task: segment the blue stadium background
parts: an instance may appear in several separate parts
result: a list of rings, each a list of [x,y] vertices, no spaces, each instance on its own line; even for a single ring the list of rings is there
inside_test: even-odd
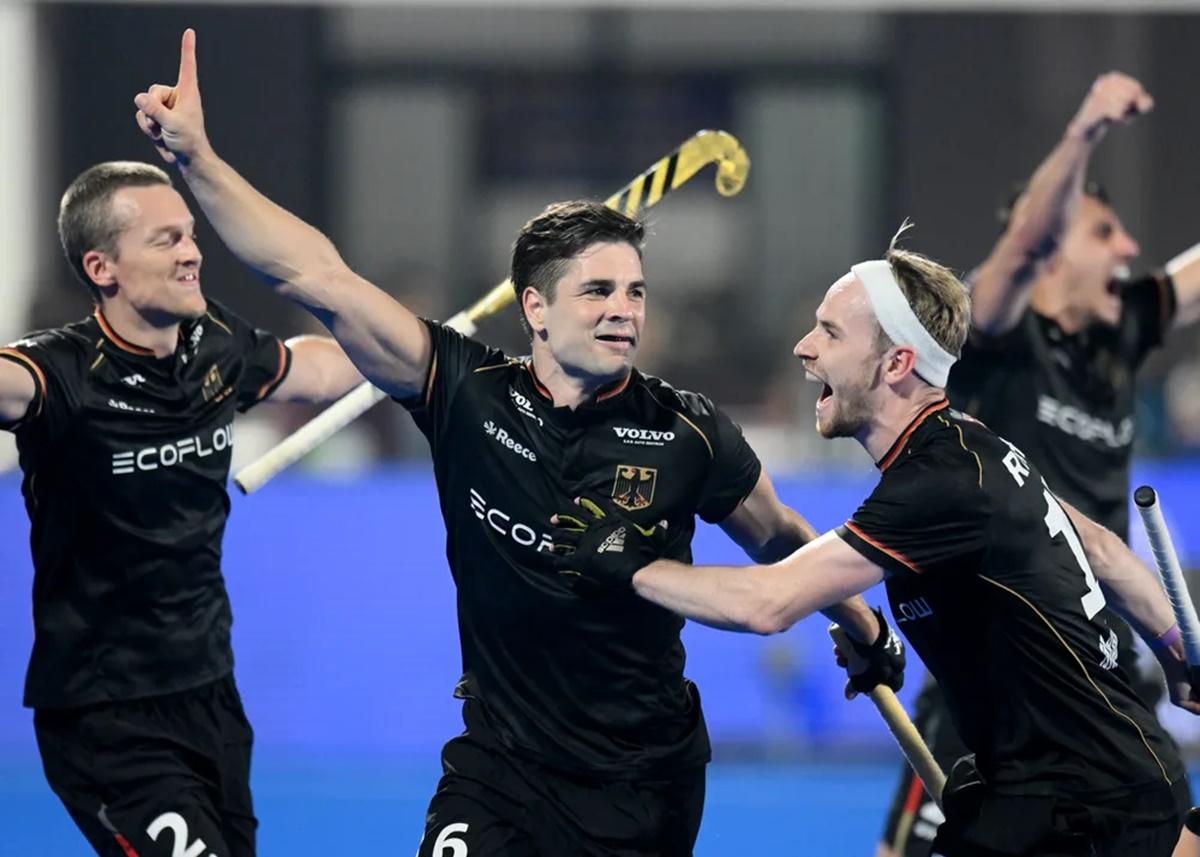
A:
[[[263,855],[406,854],[414,852],[426,803],[438,778],[438,749],[461,725],[451,690],[460,669],[452,586],[443,555],[443,528],[431,478],[422,466],[344,482],[285,476],[251,498],[236,497],[226,540],[225,571],[234,606],[238,680],[257,734],[254,780]],[[896,772],[897,756],[869,702],[844,702],[821,618],[815,618],[772,640],[688,626],[689,673],[700,685],[717,754],[698,854],[708,856],[752,853],[869,855]],[[0,479],[0,831],[0,855],[71,857],[88,853],[40,774],[29,714],[19,703],[30,639],[28,529],[15,478]],[[866,470],[855,476],[834,474],[778,481],[782,497],[824,529],[838,524],[869,491],[875,478]],[[1200,479],[1200,465],[1174,465],[1138,474],[1161,489],[1182,551],[1200,539],[1191,511]],[[695,543],[698,560],[741,562],[740,555],[716,528],[701,526]],[[919,683],[920,666],[912,668],[906,699]]]

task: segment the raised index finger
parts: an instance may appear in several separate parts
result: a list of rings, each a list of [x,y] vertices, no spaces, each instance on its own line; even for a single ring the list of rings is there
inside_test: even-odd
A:
[[[192,28],[187,28],[182,37],[180,62],[176,87],[180,88],[197,85],[198,79],[195,51],[196,34]]]

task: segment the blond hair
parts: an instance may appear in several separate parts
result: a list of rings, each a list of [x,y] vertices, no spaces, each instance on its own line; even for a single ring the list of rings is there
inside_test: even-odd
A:
[[[884,258],[890,265],[898,285],[919,321],[940,346],[955,357],[959,357],[969,331],[971,313],[968,289],[953,271],[921,254],[898,247],[898,239],[914,225],[906,219],[892,239]],[[890,342],[881,327],[878,333],[882,345]]]

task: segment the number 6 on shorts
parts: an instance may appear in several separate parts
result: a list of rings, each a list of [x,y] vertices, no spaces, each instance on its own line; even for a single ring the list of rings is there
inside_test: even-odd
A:
[[[455,834],[467,833],[469,827],[468,823],[452,823],[443,828],[438,834],[433,845],[433,857],[468,857],[468,848],[466,843]]]

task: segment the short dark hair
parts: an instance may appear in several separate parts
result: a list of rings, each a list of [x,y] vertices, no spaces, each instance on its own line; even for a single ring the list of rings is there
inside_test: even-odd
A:
[[[548,302],[553,302],[557,282],[564,274],[568,262],[591,245],[598,243],[626,243],[633,247],[640,257],[644,246],[645,226],[642,221],[610,208],[599,202],[583,200],[556,203],[549,206],[522,227],[513,245],[510,276],[516,297],[521,321],[527,332],[532,332],[522,306],[522,295],[527,288],[534,288],[544,296]]]
[[[75,274],[90,291],[94,300],[99,301],[101,292],[85,271],[82,261],[84,255],[94,249],[116,257],[117,240],[126,225],[113,215],[111,203],[113,194],[124,187],[172,186],[171,177],[163,170],[150,164],[131,161],[109,161],[92,166],[79,175],[67,188],[61,199],[58,217],[58,230],[61,246]]]
[[[1009,225],[1013,212],[1018,202],[1028,189],[1028,181],[1023,180],[1012,185],[1008,196],[997,211],[997,217],[1002,230],[1006,230]],[[1107,207],[1112,208],[1110,197],[1105,186],[1094,180],[1087,180],[1084,185],[1082,191],[1084,195],[1093,198]]]

